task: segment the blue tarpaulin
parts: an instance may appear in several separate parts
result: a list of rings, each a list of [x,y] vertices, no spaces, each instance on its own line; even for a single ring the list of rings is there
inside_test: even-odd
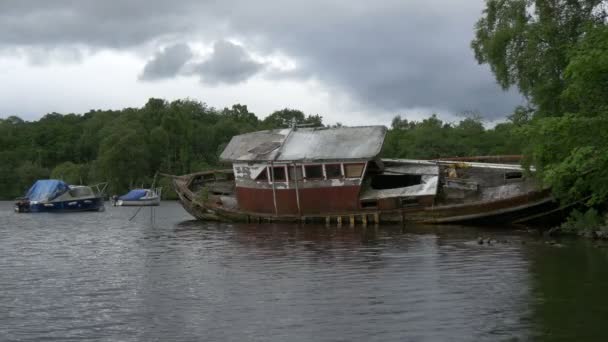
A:
[[[138,200],[146,195],[147,190],[145,189],[133,189],[128,193],[124,195],[119,197],[120,200]]]
[[[47,180],[40,180],[36,181],[32,187],[28,191],[25,197],[31,201],[49,201],[64,193],[69,190],[68,186],[64,181],[58,180],[49,179]]]

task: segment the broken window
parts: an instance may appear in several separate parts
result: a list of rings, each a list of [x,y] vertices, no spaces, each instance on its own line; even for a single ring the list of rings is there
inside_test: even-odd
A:
[[[404,175],[377,175],[372,178],[371,184],[371,188],[380,190],[383,189],[389,189],[406,187],[423,183],[422,182],[422,175],[414,175],[406,174]]]
[[[365,200],[360,202],[361,204],[361,208],[377,208],[378,206],[378,201],[376,200]]]
[[[326,175],[328,179],[342,178],[342,169],[340,164],[326,164],[325,167]]]
[[[288,166],[289,176],[290,181],[298,180],[302,180],[303,178],[302,168],[300,165],[296,166],[290,165],[292,166]]]
[[[320,165],[307,165],[305,166],[305,170],[306,178],[309,179],[323,179],[323,173],[322,166]]]
[[[264,168],[262,172],[254,179],[257,181],[263,181],[267,182],[268,180],[267,168]]]
[[[512,172],[506,172],[505,175],[505,179],[519,179],[523,177],[523,176],[522,172],[516,171]]]
[[[275,181],[282,182],[286,181],[286,177],[285,168],[284,166],[280,166],[278,167],[273,167],[273,180]]]
[[[357,178],[361,177],[365,164],[344,164],[345,173],[345,177],[348,178]]]

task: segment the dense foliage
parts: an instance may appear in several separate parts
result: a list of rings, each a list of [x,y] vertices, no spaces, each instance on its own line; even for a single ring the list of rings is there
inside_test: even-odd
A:
[[[220,111],[190,99],[170,102],[158,99],[151,99],[141,108],[128,108],[118,111],[92,111],[82,115],[51,113],[34,122],[26,122],[16,117],[0,120],[0,197],[7,199],[22,195],[36,179],[51,177],[62,179],[72,184],[90,184],[109,181],[110,193],[122,193],[132,186],[150,185],[157,171],[173,174],[182,174],[219,166],[218,156],[232,136],[245,132],[289,126],[294,118],[298,123],[316,126],[324,125],[319,115],[306,115],[299,110],[285,109],[273,113],[261,120],[245,106],[238,104]],[[398,116],[394,120],[386,139],[384,155],[388,157],[421,158],[506,153],[519,153],[521,146],[511,135],[513,123],[498,124],[494,129],[485,129],[478,117],[469,117],[455,124],[443,122],[435,116],[419,122],[408,121]],[[169,188],[168,180],[162,179],[165,189]]]
[[[434,115],[419,122],[403,119],[399,116],[394,118],[390,129],[387,135],[383,151],[384,157],[421,159],[462,156],[474,156],[508,154],[519,154],[522,149],[521,141],[516,138],[517,127],[513,122],[501,123],[490,129],[486,129],[479,117],[474,116],[465,118],[457,123],[444,122]]]
[[[608,95],[608,47],[607,2],[600,0],[486,0],[486,8],[476,27],[476,36],[471,45],[479,63],[487,63],[491,68],[498,82],[504,87],[516,86],[530,101],[530,107],[516,112],[515,121],[522,125],[520,132],[526,144],[524,150],[528,164],[537,167],[539,179],[553,188],[555,194],[566,203],[581,202],[591,206],[603,206],[608,198]]]
[[[261,120],[244,105],[236,105],[219,111],[202,103],[190,100],[179,100],[170,103],[160,99],[151,99],[141,108],[128,108],[117,111],[91,111],[83,115],[50,113],[37,121],[27,122],[15,116],[0,120],[0,198],[8,199],[21,196],[36,179],[52,177],[62,179],[72,184],[91,184],[99,182],[109,182],[109,192],[122,193],[131,187],[151,184],[157,171],[175,174],[182,174],[217,166],[219,153],[233,135],[250,131],[285,126],[294,119],[301,123],[307,123],[316,126],[322,125],[322,118],[317,115],[306,116],[301,111],[289,109],[277,111]],[[169,189],[167,180],[159,180]]]

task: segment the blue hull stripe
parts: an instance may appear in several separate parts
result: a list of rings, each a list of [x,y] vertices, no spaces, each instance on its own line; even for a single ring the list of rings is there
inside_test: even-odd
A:
[[[104,204],[102,198],[93,198],[89,199],[85,199],[68,201],[57,202],[43,203],[30,204],[29,208],[30,212],[63,212],[92,211],[96,211],[100,209]]]

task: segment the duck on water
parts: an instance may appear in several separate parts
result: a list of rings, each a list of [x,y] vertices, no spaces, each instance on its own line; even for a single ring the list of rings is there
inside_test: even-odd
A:
[[[523,223],[555,211],[557,206],[548,189],[542,187],[517,164],[517,156],[495,157],[457,158],[450,160],[428,160],[384,159],[379,157],[387,131],[384,126],[321,128],[298,128],[294,124],[291,128],[261,131],[234,136],[221,154],[221,161],[231,163],[231,169],[199,172],[181,176],[169,175],[183,207],[193,216],[202,220],[239,221],[324,221],[348,219],[352,222],[398,222],[411,221],[427,223]]]
[[[15,205],[15,212],[21,213],[40,212],[69,212],[92,211],[100,211],[104,210],[104,205],[103,196],[107,183],[101,183],[93,186],[75,185],[69,185],[63,181],[53,179],[37,180],[28,191],[25,196],[17,199]]]

